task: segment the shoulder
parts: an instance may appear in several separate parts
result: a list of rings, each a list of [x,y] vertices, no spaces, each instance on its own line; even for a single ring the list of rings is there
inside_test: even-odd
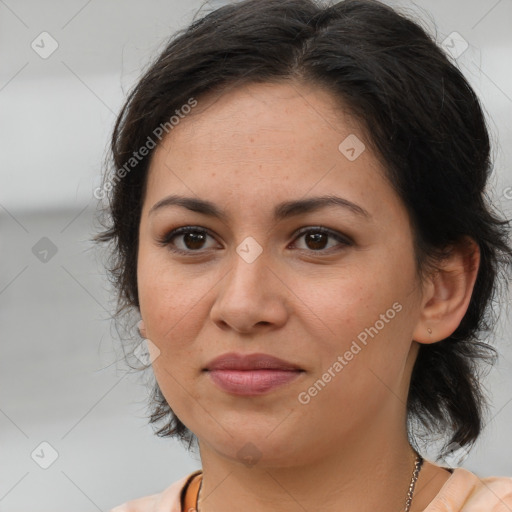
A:
[[[484,510],[491,512],[508,509],[502,507],[512,507],[512,478],[491,476],[482,478],[463,468],[456,468],[442,487],[437,495],[423,512],[454,512],[462,510],[469,512]]]
[[[468,512],[477,512],[484,510],[491,512],[512,509],[512,477],[500,477],[492,476],[482,478],[463,468],[456,468],[424,512],[457,512],[463,509]],[[174,482],[162,492],[129,501],[110,510],[110,512],[181,512],[180,495],[186,484],[200,471],[196,471]]]
[[[159,493],[131,500],[113,508],[108,512],[181,512],[181,505],[180,501],[181,493],[184,488],[188,483],[199,471],[199,470],[181,478]]]

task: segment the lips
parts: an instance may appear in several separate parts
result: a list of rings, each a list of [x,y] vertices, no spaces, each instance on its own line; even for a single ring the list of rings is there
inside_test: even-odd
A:
[[[207,364],[203,371],[224,370],[238,370],[242,371],[259,370],[271,370],[294,371],[303,370],[297,365],[267,354],[258,353],[245,355],[234,353],[226,353],[214,359]]]
[[[304,371],[297,365],[267,354],[252,354],[246,355],[234,353],[226,353],[212,360],[203,370],[218,388],[232,395],[251,397],[268,393],[279,388],[284,385],[290,383],[303,375]]]

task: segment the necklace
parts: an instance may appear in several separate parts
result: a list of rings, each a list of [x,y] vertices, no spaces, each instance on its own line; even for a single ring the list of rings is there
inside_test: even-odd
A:
[[[419,473],[423,463],[423,459],[421,455],[416,452],[415,466],[412,477],[409,487],[406,500],[405,512],[409,512],[413,497],[414,490]]]
[[[424,460],[421,455],[416,452],[415,465],[410,483],[407,494],[406,503],[404,512],[409,512],[412,502],[414,491],[415,486],[419,475],[420,470],[423,464]],[[200,512],[199,508],[199,504],[200,496],[202,488],[202,478],[201,481],[197,497],[197,501],[196,512]]]

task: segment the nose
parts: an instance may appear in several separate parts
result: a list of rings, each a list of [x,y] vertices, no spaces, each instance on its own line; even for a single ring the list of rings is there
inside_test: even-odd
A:
[[[254,333],[263,329],[267,330],[282,327],[286,322],[289,315],[290,307],[289,298],[293,296],[281,277],[277,265],[273,265],[264,250],[254,260],[246,257],[244,253],[234,252],[230,268],[218,284],[216,297],[210,312],[211,319],[223,330],[232,329],[239,333]]]

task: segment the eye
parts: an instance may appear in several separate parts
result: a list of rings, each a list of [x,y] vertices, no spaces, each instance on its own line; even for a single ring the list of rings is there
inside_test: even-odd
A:
[[[297,240],[304,237],[304,241],[306,245],[306,248],[300,250],[307,250],[315,252],[318,252],[326,250],[326,242],[330,237],[340,243],[337,245],[348,246],[352,245],[352,242],[349,238],[329,229],[317,226],[319,227],[312,227],[304,228],[298,232],[295,240]],[[333,248],[331,247],[327,249]]]
[[[158,240],[159,245],[166,247],[173,252],[183,254],[199,253],[204,250],[209,250],[203,246],[208,237],[214,238],[206,229],[195,226],[184,226],[171,231]],[[353,245],[349,238],[329,229],[322,227],[308,227],[300,230],[296,235],[295,240],[305,237],[306,249],[300,248],[298,249],[315,252],[326,251],[326,242],[331,238],[338,242],[338,245],[347,246]],[[176,244],[173,240],[181,238],[181,244]],[[332,246],[327,248],[331,250]],[[181,247],[176,246],[181,245]]]
[[[204,249],[203,245],[207,237],[212,237],[205,229],[193,226],[186,226],[174,230],[165,235],[164,237],[158,240],[159,244],[167,248],[173,252],[184,254],[189,254],[195,252],[199,252]],[[173,240],[181,236],[182,246],[184,248],[177,247]]]

